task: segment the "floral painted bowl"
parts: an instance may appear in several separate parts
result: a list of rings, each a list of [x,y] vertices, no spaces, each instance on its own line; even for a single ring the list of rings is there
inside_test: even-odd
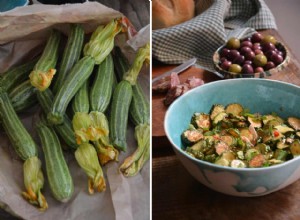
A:
[[[181,141],[181,133],[188,127],[192,115],[196,112],[209,112],[212,105],[217,104],[226,105],[232,103],[239,103],[254,112],[265,114],[272,112],[276,112],[280,117],[285,118],[289,116],[300,117],[300,87],[286,83],[272,80],[252,78],[254,79],[239,78],[212,82],[196,88],[188,92],[174,102],[169,108],[165,117],[164,126],[167,136],[173,147],[179,159],[189,173],[201,183],[214,190],[225,194],[244,197],[261,196],[277,191],[289,185],[300,178],[300,157],[297,157],[281,164],[268,167],[258,168],[239,168],[225,167],[196,159],[187,154],[183,149],[183,145]]]

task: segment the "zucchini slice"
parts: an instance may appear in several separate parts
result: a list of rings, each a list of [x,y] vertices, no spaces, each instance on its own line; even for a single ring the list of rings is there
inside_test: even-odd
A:
[[[294,140],[294,141],[290,146],[290,150],[294,157],[295,156],[299,156],[300,154],[300,141],[298,140]]]
[[[300,129],[300,119],[295,117],[289,117],[287,120],[289,125],[297,131],[299,131]]]
[[[195,130],[197,129],[192,130],[188,129],[189,130],[185,130],[182,134],[182,141],[186,144],[188,145],[193,144],[197,142],[202,139],[204,138],[203,133],[199,130]]]
[[[211,110],[210,115],[211,120],[214,120],[215,117],[221,113],[225,112],[225,108],[224,106],[219,104],[215,104],[215,106],[214,104]]]
[[[220,122],[224,120],[224,118],[228,116],[225,112],[220,112],[219,114],[215,116],[213,120],[213,124],[214,126],[218,124]]]
[[[197,128],[202,128],[204,130],[209,130],[211,126],[210,117],[208,114],[202,113],[194,113],[193,118],[192,116],[191,124],[192,124]]]
[[[228,115],[237,116],[241,116],[241,115],[244,110],[243,106],[237,103],[233,103],[228,105],[227,105],[225,109],[225,110]]]

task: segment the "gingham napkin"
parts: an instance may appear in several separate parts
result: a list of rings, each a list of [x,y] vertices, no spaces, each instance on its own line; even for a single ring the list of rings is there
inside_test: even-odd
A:
[[[197,11],[197,16],[190,20],[184,23],[168,28],[161,29],[153,31],[152,36],[152,54],[154,58],[165,63],[172,64],[178,64],[194,57],[198,59],[197,63],[208,70],[214,71],[214,67],[212,59],[213,53],[231,37],[234,36],[239,38],[243,38],[249,36],[259,29],[277,29],[274,17],[268,7],[263,0],[199,0],[196,5]]]

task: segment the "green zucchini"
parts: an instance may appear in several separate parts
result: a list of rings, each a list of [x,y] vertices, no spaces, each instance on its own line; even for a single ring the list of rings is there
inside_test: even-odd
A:
[[[113,90],[114,78],[114,71],[113,60],[111,54],[106,57],[106,58],[98,67],[90,92],[90,103],[91,111],[98,111],[103,113],[106,111],[111,99],[112,94]]]
[[[62,151],[59,140],[53,128],[47,127],[44,122],[40,121],[37,125],[37,131],[42,144],[45,160],[47,176],[48,176],[48,182],[52,193],[55,198],[59,201],[63,202],[67,202],[71,197],[73,193],[74,189],[73,181]]]
[[[32,85],[41,91],[47,89],[50,85],[53,77],[56,72],[55,67],[59,56],[58,52],[60,41],[61,35],[59,31],[53,30],[52,31],[47,41],[46,45],[40,58],[34,67],[32,72],[30,73],[29,77]]]
[[[92,57],[86,56],[78,61],[73,67],[67,77],[63,85],[59,89],[56,95],[55,95],[53,104],[51,110],[48,114],[48,121],[53,124],[59,124],[63,123],[63,117],[66,111],[66,109],[71,100],[75,95],[76,93],[84,83],[88,79],[92,72],[94,67],[95,62]]]
[[[75,150],[78,146],[76,142],[75,135],[72,127],[72,123],[71,121],[66,114],[65,114],[63,118],[63,123],[59,125],[54,125],[55,130],[63,140],[68,147]],[[46,91],[41,92],[37,92],[37,96],[39,103],[41,106],[45,114],[47,114],[51,109],[51,108],[53,101],[53,96],[52,92],[48,89],[44,90]]]
[[[41,162],[38,158],[38,153],[36,144],[20,120],[17,115],[6,92],[0,91],[0,109],[1,121],[5,131],[8,136],[13,147],[20,158],[25,161],[23,166],[24,180],[24,184],[27,191],[22,193],[23,197],[31,203],[40,207],[40,210],[47,210],[48,205],[44,196],[42,195],[41,190],[44,184],[44,180],[43,175],[41,168]]]
[[[36,144],[24,126],[17,115],[14,109],[7,93],[5,92],[0,92],[0,111],[2,124],[15,150],[21,159],[25,160],[31,157],[36,156],[38,155],[37,148]]]
[[[75,95],[72,101],[72,108],[74,113],[77,112],[84,112],[88,113],[89,111],[90,106],[89,99],[89,80],[87,80],[81,87]]]
[[[150,106],[149,102],[146,98],[138,81],[137,84],[132,86],[133,94],[132,100],[130,106],[130,118],[131,120],[135,125],[149,123],[150,113]],[[120,47],[116,47],[114,51],[114,66],[116,71],[115,72],[118,79],[122,79],[124,73],[128,71],[130,67],[129,61],[121,51]]]
[[[36,92],[37,91],[35,87],[32,86],[29,80],[27,80],[16,87],[9,93],[9,97],[14,108],[14,109],[17,113],[20,112],[21,112],[33,106],[37,103]]]
[[[128,121],[128,117],[129,109],[132,97],[132,88],[131,84],[127,81],[123,79],[117,86],[114,91],[112,100],[111,117],[109,123],[110,121],[110,135],[113,145],[120,150],[125,151],[126,151],[127,146],[126,139],[126,134]]]
[[[0,87],[5,88],[5,90],[9,92],[19,84],[23,82],[27,79],[28,79],[28,75],[35,65],[38,60],[38,58],[36,58],[19,66],[15,67],[12,68],[2,74],[0,80]]]
[[[55,95],[59,89],[63,84],[66,77],[68,73],[76,62],[79,60],[83,46],[84,36],[84,31],[81,25],[79,24],[71,24],[71,28],[67,43],[65,47],[60,65],[57,72],[57,76],[54,83],[53,88],[52,90]]]

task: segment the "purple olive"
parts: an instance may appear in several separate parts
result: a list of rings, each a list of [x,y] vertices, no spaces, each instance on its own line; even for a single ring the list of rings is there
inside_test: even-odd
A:
[[[258,33],[254,33],[251,38],[251,41],[254,43],[261,42],[263,38],[262,34],[261,34],[257,32]]]
[[[228,53],[228,58],[231,62],[232,61],[238,57],[239,55],[240,57],[240,52],[237,50],[230,50],[229,55]]]
[[[231,49],[225,48],[223,48],[220,53],[220,56],[223,57],[227,58],[229,54],[230,50]]]
[[[239,64],[241,64],[245,61],[245,57],[242,55],[240,55],[236,57],[233,61],[233,63],[241,65]]]
[[[265,70],[269,70],[275,67],[275,65],[272,61],[268,61],[266,65],[264,67]]]
[[[252,47],[252,50],[260,49],[261,51],[262,48],[260,43],[254,43]]]
[[[264,69],[261,67],[256,67],[254,71],[256,73],[264,72]]]
[[[240,49],[240,53],[243,55],[250,52],[251,51],[253,50],[249,47],[247,46],[245,46]]]
[[[222,62],[220,66],[222,69],[227,70],[228,70],[230,66],[232,63],[232,62],[227,60],[223,62]]]
[[[251,49],[251,51],[245,54],[244,55],[246,60],[253,60],[255,56],[255,54]]]
[[[283,62],[283,57],[282,56],[275,53],[276,54],[273,54],[270,58],[271,62],[272,61],[277,65]]]
[[[245,38],[241,41],[251,41],[251,37],[246,37],[248,38]]]
[[[253,64],[251,60],[245,60],[244,62],[244,66],[246,64],[252,65]]]
[[[265,53],[265,54],[268,59],[269,61],[270,59],[273,54],[278,54],[274,51],[276,50],[270,50]]]
[[[244,41],[242,42],[240,47],[247,47],[252,48],[253,45],[251,41]]]
[[[240,71],[244,74],[252,74],[254,72],[253,67],[249,64],[244,64],[242,68],[242,71]]]
[[[263,52],[266,52],[270,50],[274,50],[275,49],[275,45],[269,42],[267,42],[263,44],[262,47]]]

